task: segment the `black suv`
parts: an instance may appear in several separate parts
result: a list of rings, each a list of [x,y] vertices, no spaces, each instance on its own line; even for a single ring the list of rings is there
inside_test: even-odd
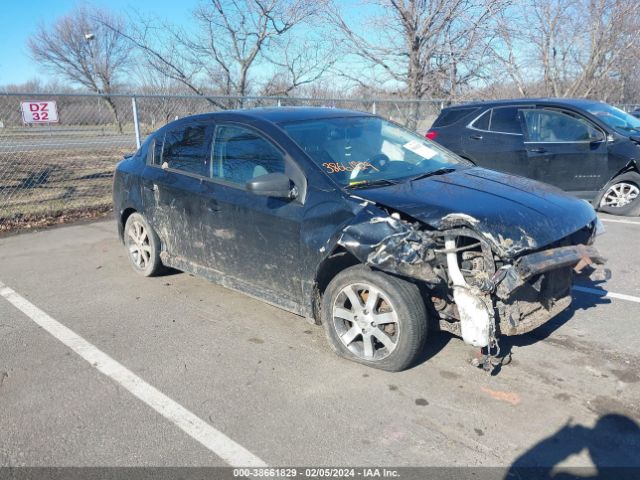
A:
[[[479,166],[523,176],[551,184],[589,201],[596,207],[605,212],[622,215],[640,215],[640,119],[602,102],[584,99],[526,99],[471,103],[453,106],[443,109],[426,136]]]

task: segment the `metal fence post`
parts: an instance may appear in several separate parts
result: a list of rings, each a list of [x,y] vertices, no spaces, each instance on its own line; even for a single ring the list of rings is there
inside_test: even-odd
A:
[[[140,136],[140,129],[139,125],[137,108],[136,97],[132,95],[132,106],[134,126],[135,133],[136,139],[136,145],[138,149],[139,149],[141,145]]]

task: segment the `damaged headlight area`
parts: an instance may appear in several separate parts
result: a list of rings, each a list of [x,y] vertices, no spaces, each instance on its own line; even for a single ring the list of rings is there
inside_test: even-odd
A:
[[[388,216],[374,216],[346,227],[337,242],[362,262],[386,272],[400,275],[424,282],[430,298],[426,298],[437,318],[439,327],[462,337],[467,344],[497,350],[497,339],[500,334],[511,335],[526,333],[544,323],[566,309],[571,304],[571,285],[574,274],[582,269],[603,264],[605,260],[592,245],[571,244],[575,239],[565,239],[545,249],[512,258],[500,258],[473,218],[439,230],[428,228],[418,222],[409,222],[394,213]]]
[[[438,245],[436,238],[427,231],[419,229],[414,225],[401,219],[396,213],[386,217],[374,216],[366,221],[353,224],[345,228],[338,242],[362,262],[387,272],[396,273],[432,284],[440,284],[446,280],[446,274],[437,266],[435,251]]]

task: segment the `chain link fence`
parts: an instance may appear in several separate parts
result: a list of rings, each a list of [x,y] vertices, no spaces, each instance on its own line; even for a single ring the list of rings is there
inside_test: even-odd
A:
[[[89,216],[110,210],[112,177],[115,165],[125,154],[135,151],[139,142],[152,132],[174,119],[188,115],[234,108],[301,106],[319,106],[341,108],[373,112],[425,132],[443,107],[443,101],[417,101],[366,99],[357,100],[261,97],[207,97],[183,95],[98,95],[25,93],[21,94],[0,94],[0,232],[15,229],[65,221],[70,217]],[[42,124],[25,123],[21,107],[22,102],[56,102],[58,122]]]
[[[116,95],[80,94],[0,93],[0,232],[8,230],[64,221],[69,217],[89,216],[110,210],[112,178],[115,165],[125,154],[135,151],[139,142],[156,129],[177,118],[193,114],[237,108],[303,106],[316,106],[340,108],[372,112],[405,125],[419,132],[426,132],[447,101],[435,100],[340,99],[275,97],[207,97],[188,95]],[[21,107],[22,102],[57,102],[58,123],[37,124],[25,123]],[[627,104],[620,106],[629,112],[639,106]]]

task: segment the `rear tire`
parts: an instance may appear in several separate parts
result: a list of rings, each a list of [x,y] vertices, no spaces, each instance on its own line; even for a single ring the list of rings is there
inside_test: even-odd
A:
[[[415,364],[423,350],[427,336],[428,326],[427,311],[418,287],[414,284],[407,281],[379,271],[375,271],[363,265],[355,265],[344,270],[334,277],[325,290],[322,300],[322,321],[329,344],[336,353],[344,358],[376,368],[389,371],[401,371]]]
[[[615,215],[634,216],[640,215],[640,174],[633,172],[628,172],[616,177],[606,185],[598,202],[598,210],[607,213]]]
[[[160,257],[160,241],[156,233],[143,216],[137,212],[130,215],[126,222],[124,230],[124,241],[128,256],[132,266],[135,271],[140,274],[148,277],[158,275],[164,269]]]

